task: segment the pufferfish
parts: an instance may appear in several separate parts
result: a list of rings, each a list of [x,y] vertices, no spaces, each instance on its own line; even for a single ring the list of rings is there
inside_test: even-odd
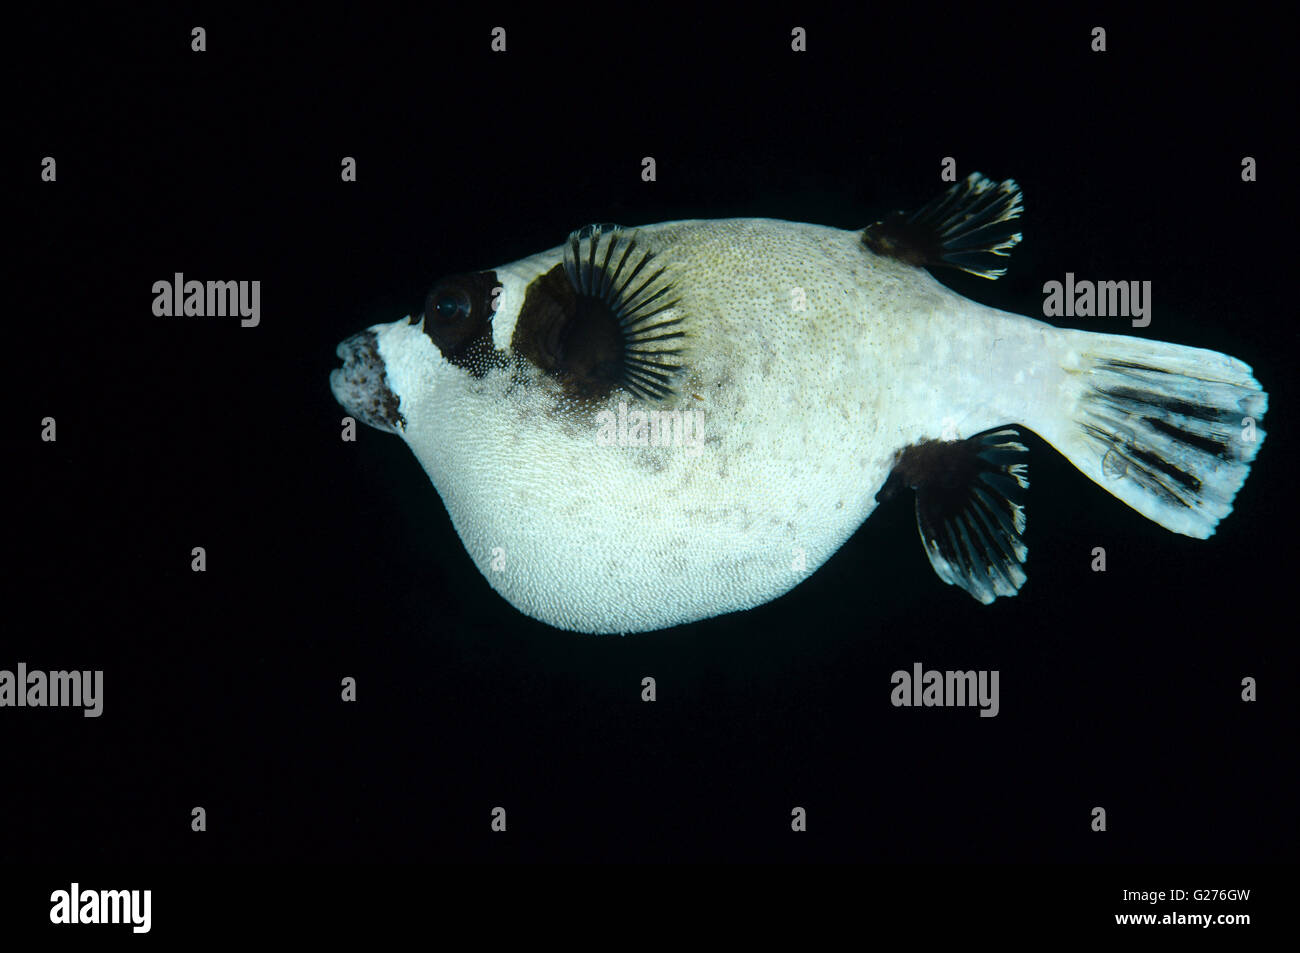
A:
[[[1035,432],[1102,488],[1170,531],[1206,539],[1228,513],[1261,444],[1267,397],[1246,364],[1222,353],[1130,336],[1063,329],[966,299],[937,281],[927,269],[947,266],[992,279],[1018,241],[1022,199],[1017,183],[972,174],[914,213],[897,212],[859,231],[768,219],[678,220],[631,229],[601,224],[574,231],[561,246],[507,265],[443,278],[428,293],[423,314],[373,326],[339,344],[331,391],[351,416],[406,441],[432,480],[469,555],[494,589],[524,614],[561,629],[590,633],[644,632],[756,607],[782,595],[819,568],[883,501],[911,489],[921,542],[936,574],[985,605],[1025,584],[1027,455],[1018,427]]]

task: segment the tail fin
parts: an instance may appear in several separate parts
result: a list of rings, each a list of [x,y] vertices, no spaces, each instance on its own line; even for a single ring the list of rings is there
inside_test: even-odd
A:
[[[1061,357],[1066,378],[1061,416],[1044,436],[1089,478],[1164,528],[1192,537],[1209,538],[1220,520],[1231,512],[1233,499],[1244,482],[1265,434],[1258,426],[1267,408],[1267,397],[1245,363],[1218,352],[1124,336],[1066,330]]]

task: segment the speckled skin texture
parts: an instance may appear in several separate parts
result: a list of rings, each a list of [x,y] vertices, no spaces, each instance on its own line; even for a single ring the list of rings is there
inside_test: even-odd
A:
[[[594,633],[624,633],[656,629],[760,605],[786,592],[819,567],[870,514],[899,449],[922,438],[962,438],[1007,422],[1050,429],[1064,378],[1056,352],[1062,333],[1038,321],[985,308],[946,289],[925,271],[872,253],[861,244],[860,233],[770,219],[669,222],[635,229],[637,241],[654,250],[675,285],[688,350],[675,395],[655,407],[703,411],[703,448],[602,446],[598,442],[598,412],[652,408],[620,391],[594,406],[567,403],[555,382],[531,368],[493,371],[479,380],[448,364],[419,328],[405,320],[375,327],[390,389],[399,397],[405,438],[438,490],[466,549],[492,586],[523,613],[561,628]],[[527,284],[561,261],[561,248],[495,269],[504,289],[492,329],[497,347],[507,351]]]

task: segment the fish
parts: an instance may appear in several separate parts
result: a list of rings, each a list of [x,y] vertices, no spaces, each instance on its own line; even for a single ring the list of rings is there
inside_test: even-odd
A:
[[[562,245],[509,264],[443,277],[429,290],[422,313],[371,326],[339,344],[330,390],[351,417],[406,441],[435,488],[465,549],[491,587],[522,613],[558,629],[599,635],[654,631],[763,605],[791,590],[825,563],[879,506],[911,492],[920,541],[936,575],[984,604],[1015,595],[1025,583],[1028,456],[1022,430],[1036,434],[1100,487],[1170,531],[1203,540],[1227,516],[1262,443],[1267,396],[1247,364],[1223,353],[1129,335],[1068,329],[980,304],[936,279],[946,268],[996,280],[1019,241],[1024,199],[1017,183],[972,173],[914,212],[896,211],[857,230],[762,218],[682,220],[639,226],[590,225],[571,232]]]

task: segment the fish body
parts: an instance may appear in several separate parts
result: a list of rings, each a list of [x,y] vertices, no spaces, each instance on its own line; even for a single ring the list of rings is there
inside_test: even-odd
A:
[[[344,364],[330,379],[336,397],[354,416],[406,440],[440,494],[465,548],[494,589],[524,613],[559,628],[601,634],[652,630],[760,605],[790,590],[827,560],[880,504],[904,490],[914,490],[920,536],[937,574],[986,603],[1023,585],[1027,453],[1014,427],[1035,431],[1101,486],[1173,531],[1205,538],[1227,512],[1258,447],[1266,398],[1246,365],[1222,354],[1125,336],[1073,331],[978,304],[943,286],[926,268],[948,265],[991,277],[1019,236],[1009,231],[1020,210],[1018,188],[972,176],[920,212],[852,231],[769,219],[692,220],[621,229],[603,225],[575,232],[564,245],[511,264],[438,283],[422,316],[373,327],[339,345]]]

